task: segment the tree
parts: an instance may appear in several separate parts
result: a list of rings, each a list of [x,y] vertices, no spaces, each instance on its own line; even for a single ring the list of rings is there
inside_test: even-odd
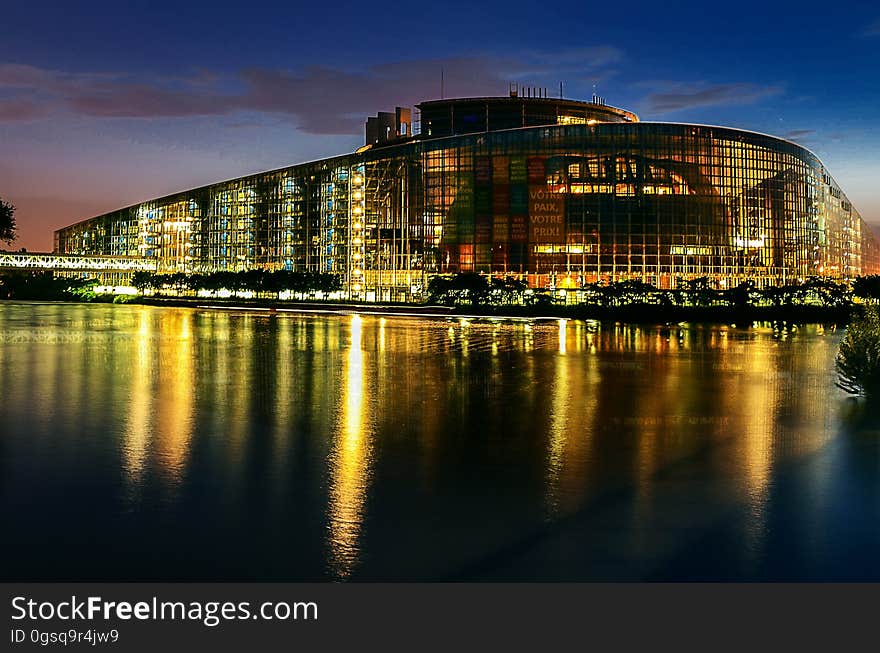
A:
[[[11,243],[15,240],[17,227],[14,215],[15,211],[15,206],[0,199],[0,242]]]
[[[754,301],[754,296],[756,292],[754,281],[745,281],[735,287],[728,290],[723,294],[726,298],[729,304],[739,309],[744,309],[750,307]]]
[[[463,305],[468,304],[475,306],[487,303],[490,290],[490,283],[485,277],[477,273],[466,272],[455,274],[447,278],[436,276],[429,280],[428,287],[429,301],[446,305]]]
[[[137,271],[132,276],[131,284],[143,294],[148,288],[155,288],[154,277],[153,273],[146,271]]]
[[[428,298],[428,302],[433,303],[447,305],[453,305],[454,301],[450,294],[451,283],[449,278],[437,275],[430,277],[427,284]]]
[[[476,306],[484,303],[489,291],[489,283],[485,276],[473,272],[459,273],[452,278],[451,289],[459,298],[460,303],[468,303],[472,306]]]
[[[821,277],[810,277],[802,286],[803,292],[805,297],[804,302],[810,301],[817,302],[821,305],[827,307],[840,307],[850,304],[851,298],[850,293],[846,286],[837,283],[829,279]]]
[[[862,299],[876,303],[880,298],[880,275],[869,275],[864,277],[860,276],[855,279],[853,283],[853,295]]]
[[[867,307],[865,313],[852,321],[840,346],[836,361],[836,367],[839,377],[837,385],[850,394],[864,396],[870,401],[876,401],[880,396],[880,316],[876,307]]]
[[[503,279],[497,278],[491,278],[489,291],[488,295],[489,303],[497,305],[524,304],[524,293],[528,288],[528,284],[524,281],[516,279],[512,277],[507,277]]]
[[[599,282],[594,282],[584,286],[584,294],[585,296],[584,303],[599,306],[606,306],[610,298],[610,294],[606,292],[606,286]]]
[[[702,307],[709,306],[713,303],[717,294],[711,286],[710,281],[708,277],[701,277],[685,281],[683,285],[684,295],[688,304],[692,306],[698,306]]]

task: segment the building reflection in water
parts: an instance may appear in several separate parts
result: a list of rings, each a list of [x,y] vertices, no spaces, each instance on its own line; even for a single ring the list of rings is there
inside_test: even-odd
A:
[[[557,354],[553,360],[554,368],[550,404],[545,499],[548,520],[563,517],[581,506],[588,491],[592,476],[589,468],[596,429],[595,419],[600,373],[596,360],[588,354],[593,338],[581,323],[559,320]]]
[[[558,323],[559,327],[558,336],[558,343],[559,353],[564,355],[567,350],[567,319],[560,319]]]
[[[840,432],[832,366],[839,337],[810,326],[791,331],[692,326],[631,326],[574,321],[505,321],[353,316],[275,316],[129,306],[47,307],[27,305],[0,310],[0,389],[8,399],[0,408],[5,460],[28,460],[30,467],[2,469],[30,502],[52,518],[17,553],[35,551],[69,515],[94,517],[102,538],[118,540],[114,551],[94,553],[92,544],[75,550],[77,561],[92,555],[96,570],[119,551],[151,551],[177,576],[278,579],[417,579],[473,568],[473,561],[509,565],[510,580],[538,569],[545,579],[662,578],[662,566],[757,578],[775,548],[797,541],[824,543],[838,517],[833,489],[846,480],[820,452]],[[820,462],[781,495],[779,478],[814,455]],[[718,563],[702,544],[713,533],[730,545]],[[522,563],[497,554],[526,539],[530,548]],[[45,549],[29,563],[43,564]],[[115,559],[118,570],[132,561]]]
[[[194,402],[193,389],[194,385],[191,328],[192,312],[180,310],[159,321],[160,331],[157,380],[158,384],[157,398],[161,405],[166,406],[157,421],[156,434],[157,455],[159,462],[170,485],[176,488],[184,474],[188,458],[192,427]]]
[[[278,488],[282,487],[281,479],[286,479],[291,456],[294,451],[295,443],[292,438],[292,426],[295,414],[295,384],[298,380],[291,369],[290,354],[294,345],[292,334],[293,323],[289,320],[275,320],[276,329],[274,347],[272,378],[273,396],[266,398],[271,404],[273,431],[273,476],[278,480]]]
[[[330,484],[328,513],[329,561],[331,572],[336,578],[344,579],[350,576],[359,561],[361,528],[364,518],[369,478],[371,449],[366,414],[364,355],[362,344],[363,319],[358,315],[352,315],[350,323],[350,344],[346,353],[342,384],[342,408],[339,426],[330,460]]]
[[[151,435],[150,417],[152,410],[152,374],[150,313],[146,309],[139,314],[139,324],[135,341],[135,350],[133,358],[133,367],[130,371],[130,384],[128,420],[124,433],[122,450],[123,458],[123,468],[128,486],[130,499],[134,500],[141,486],[146,460],[147,450]]]
[[[571,411],[570,398],[569,360],[564,357],[566,349],[565,340],[566,334],[565,321],[561,319],[559,329],[559,352],[560,356],[555,362],[555,376],[553,381],[549,430],[549,447],[547,469],[547,490],[548,516],[553,517],[557,516],[560,510],[559,499],[559,478],[564,462],[565,451],[567,442],[572,436],[578,437],[571,433],[568,417]]]
[[[133,360],[133,368],[130,373],[130,401],[122,446],[123,468],[128,487],[129,500],[136,501],[146,473],[153,472],[162,480],[165,491],[173,495],[178,489],[186,470],[193,427],[194,387],[192,340],[192,313],[188,311],[154,311],[145,307],[140,314]]]
[[[775,429],[776,410],[780,393],[780,377],[783,372],[773,350],[762,348],[750,348],[747,355],[740,346],[740,355],[734,359],[746,363],[732,364],[733,355],[722,360],[727,370],[728,383],[735,386],[734,391],[722,395],[730,404],[728,414],[742,414],[745,418],[736,431],[740,436],[738,460],[750,518],[746,522],[746,545],[753,561],[760,555],[766,519],[768,488],[773,460],[773,443],[776,436]],[[719,439],[728,438],[729,434],[727,425],[719,425],[718,432]]]

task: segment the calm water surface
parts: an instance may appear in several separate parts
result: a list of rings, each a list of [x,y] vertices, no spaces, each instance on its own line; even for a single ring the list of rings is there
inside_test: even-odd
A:
[[[637,327],[576,322],[503,322],[344,315],[269,314],[131,306],[4,303],[0,305],[0,506],[4,578],[90,580],[473,580],[880,579],[880,436],[848,425],[846,397],[834,386],[833,361],[841,333],[815,325],[788,332],[727,327]]]

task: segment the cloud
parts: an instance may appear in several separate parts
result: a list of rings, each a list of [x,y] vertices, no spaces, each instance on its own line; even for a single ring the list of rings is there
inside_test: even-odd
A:
[[[0,100],[0,122],[9,121],[23,121],[39,119],[45,117],[46,113],[45,109],[33,101],[12,99],[13,100]]]
[[[816,133],[814,129],[795,129],[782,134],[782,137],[789,140],[802,140],[807,138],[811,136]]]
[[[680,84],[675,84],[670,88],[649,93],[644,100],[646,111],[653,113],[667,113],[708,106],[740,104],[750,104],[781,92],[781,86],[763,86],[747,83],[728,83],[726,84],[685,86]]]
[[[347,134],[359,132],[366,116],[396,104],[406,106],[439,96],[442,69],[446,97],[505,94],[510,81],[548,86],[550,94],[561,77],[567,83],[602,80],[612,74],[608,67],[622,59],[622,52],[608,45],[551,52],[523,51],[514,57],[491,55],[384,63],[356,70],[327,66],[312,66],[298,70],[254,68],[227,75],[204,70],[193,76],[138,78],[115,72],[68,73],[24,65],[0,64],[0,120],[12,121],[65,112],[100,118],[165,118],[222,115],[243,112],[273,113],[293,120],[302,131],[315,134]]]
[[[204,115],[218,115],[230,112],[240,100],[236,96],[226,97],[217,93],[197,94],[190,89],[182,90],[165,89],[143,84],[122,84],[107,83],[84,89],[82,93],[72,94],[66,98],[71,108],[77,113],[94,117],[148,118],[181,117]]]
[[[880,19],[878,19],[868,25],[860,32],[860,36],[865,37],[875,37],[880,36]]]

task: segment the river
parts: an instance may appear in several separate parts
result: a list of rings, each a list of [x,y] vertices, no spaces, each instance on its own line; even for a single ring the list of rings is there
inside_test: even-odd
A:
[[[635,326],[569,321],[517,321],[337,314],[277,313],[117,305],[2,303],[0,307],[0,451],[3,578],[10,580],[880,580],[880,437],[848,423],[848,399],[835,385],[833,362],[842,332],[829,327]]]

